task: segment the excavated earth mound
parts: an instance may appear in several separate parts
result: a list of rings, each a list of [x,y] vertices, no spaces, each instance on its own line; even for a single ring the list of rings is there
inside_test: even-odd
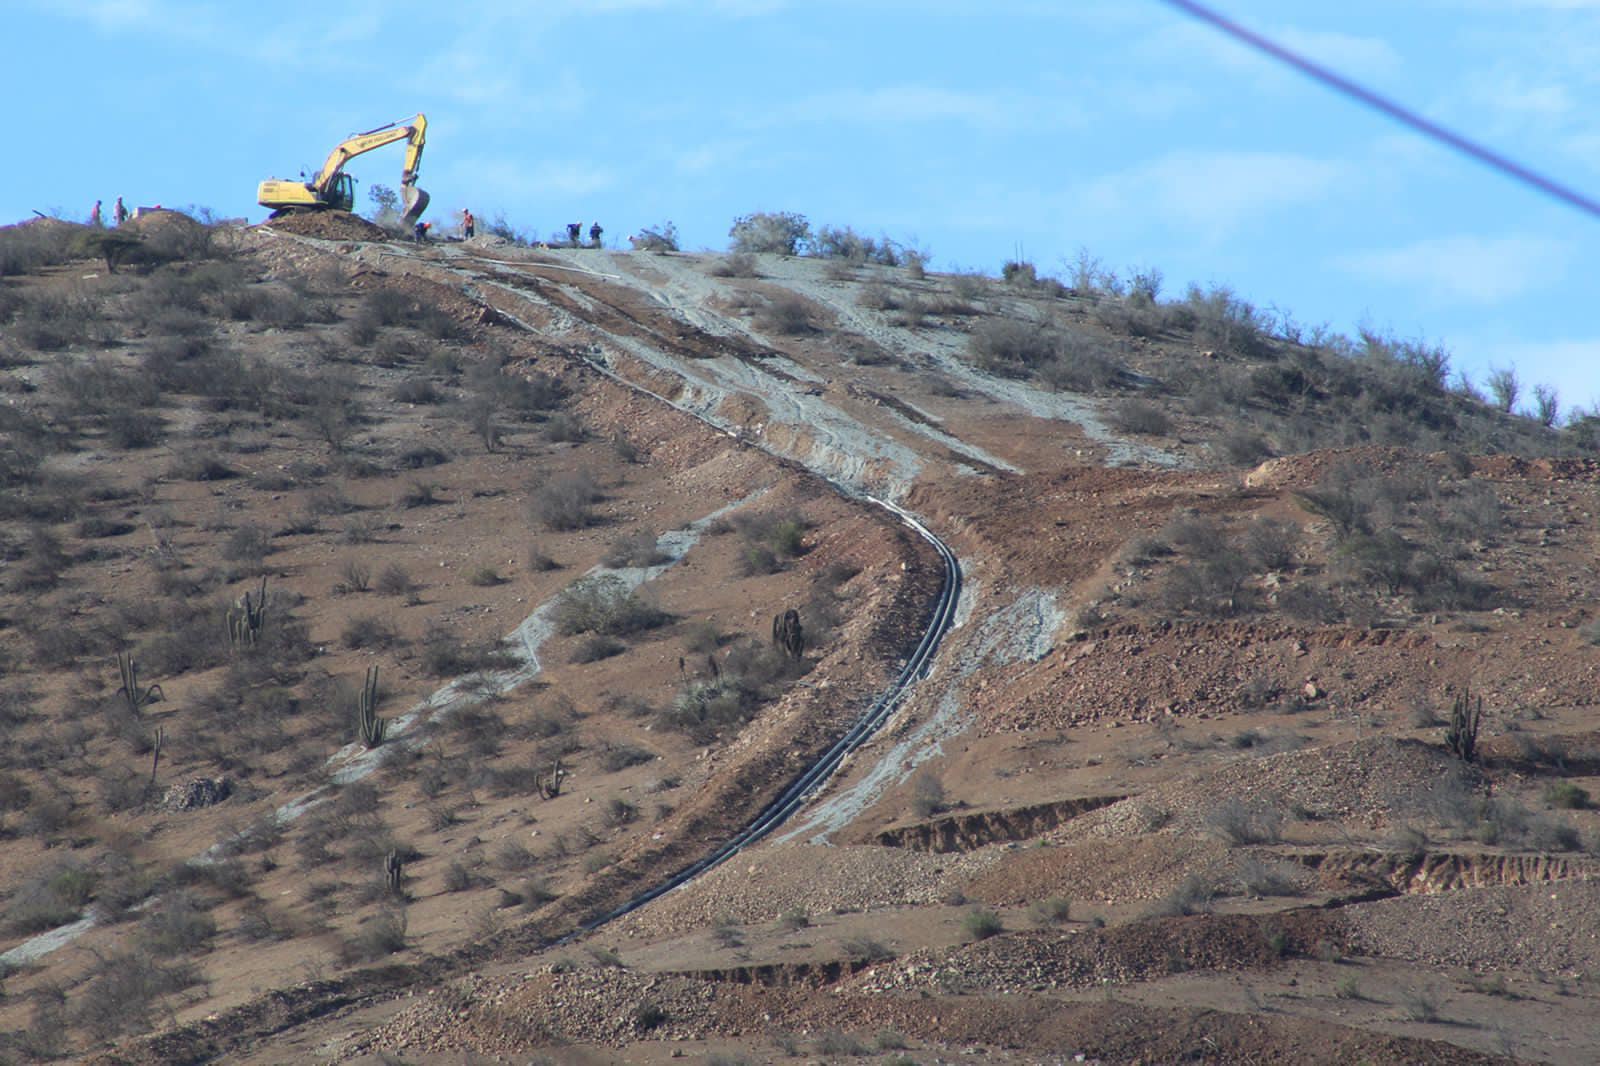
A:
[[[1376,736],[1352,742],[1244,760],[1192,776],[1073,820],[1051,837],[1067,843],[1111,836],[1139,835],[1159,830],[1188,834],[1214,831],[1219,810],[1236,805],[1247,812],[1267,812],[1285,820],[1291,816],[1385,828],[1392,812],[1422,810],[1437,790],[1453,784],[1474,785],[1473,772],[1441,751],[1416,742]]]
[[[619,933],[644,932],[653,935],[682,935],[729,919],[740,924],[773,922],[786,913],[933,904],[947,894],[949,890],[1000,859],[1000,852],[965,856],[928,854],[874,846],[836,847],[797,845],[763,849],[729,862],[616,925]]]
[[[337,211],[323,211],[307,213],[292,213],[266,221],[263,225],[299,235],[330,240],[373,241],[386,241],[392,239],[390,234],[371,222],[349,213]]]
[[[1105,982],[1146,981],[1189,970],[1230,971],[1262,969],[1277,965],[1286,956],[1341,949],[1346,939],[1339,916],[1322,911],[1301,911],[1266,917],[1247,915],[1199,915],[1171,918],[1088,932],[1027,932],[984,940],[949,951],[921,950],[852,978],[846,987],[862,992],[959,991],[1010,994],[1048,989],[1097,987]]]
[[[1191,873],[1204,870],[1215,876],[1228,865],[1229,851],[1223,844],[1203,839],[1177,840],[1165,837],[1098,841],[1073,846],[1034,848],[1007,855],[1004,861],[977,876],[963,888],[967,897],[994,905],[1021,905],[1051,897],[1112,903],[1156,899],[1168,895]]]
[[[1481,971],[1514,969],[1588,976],[1600,968],[1600,932],[1592,919],[1600,905],[1600,881],[1578,880],[1551,884],[1495,887],[1438,894],[1418,895],[1355,905],[1343,909],[1353,948],[1362,954],[1429,964],[1462,966]]]

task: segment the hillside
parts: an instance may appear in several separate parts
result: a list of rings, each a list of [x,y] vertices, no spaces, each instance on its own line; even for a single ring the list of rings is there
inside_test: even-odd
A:
[[[1600,944],[1590,930],[1600,825],[1588,802],[1599,766],[1593,422],[1556,430],[1453,389],[1443,352],[1391,337],[1346,341],[1265,317],[1223,288],[1163,301],[1152,278],[1127,287],[1087,266],[1068,285],[1011,263],[1000,278],[935,274],[838,241],[829,257],[528,248],[493,237],[417,246],[339,215],[251,228],[207,227],[165,211],[118,244],[46,221],[0,231],[0,359],[5,365],[0,814],[0,1054],[21,1061],[613,1061],[830,1059],[1157,1062],[1595,1061],[1600,1035],[1588,1006]],[[796,813],[713,869],[625,914],[613,913],[721,848],[773,802]],[[1476,752],[1460,735],[1482,706]]]

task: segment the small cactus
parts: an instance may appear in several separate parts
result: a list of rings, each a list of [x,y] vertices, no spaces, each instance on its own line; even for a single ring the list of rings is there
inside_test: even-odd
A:
[[[560,795],[565,775],[565,772],[559,757],[554,761],[552,771],[548,777],[541,775],[536,775],[535,780],[536,789],[546,799],[553,799]]]
[[[1465,691],[1455,698],[1444,738],[1446,749],[1464,762],[1476,761],[1476,747],[1483,710],[1483,699],[1479,695],[1474,703],[1469,692]]]
[[[226,621],[230,645],[233,649],[252,648],[257,644],[264,623],[266,610],[266,591],[267,577],[263,576],[258,594],[253,601],[250,591],[246,591],[240,602],[227,611]]]
[[[387,727],[387,720],[378,716],[376,710],[378,699],[378,667],[369,668],[363,688],[357,698],[358,727],[359,739],[368,750],[375,749],[383,743]]]
[[[152,684],[141,689],[138,678],[137,663],[133,658],[125,654],[118,654],[117,659],[121,681],[120,691],[134,717],[141,717],[143,709],[154,702],[165,698],[159,684]]]

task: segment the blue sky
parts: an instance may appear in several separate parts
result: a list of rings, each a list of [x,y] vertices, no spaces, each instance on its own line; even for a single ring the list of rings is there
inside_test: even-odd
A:
[[[1159,267],[1173,295],[1191,281],[1228,283],[1244,298],[1347,333],[1360,323],[1445,344],[1459,369],[1481,382],[1490,366],[1514,365],[1525,382],[1555,384],[1566,406],[1600,402],[1600,322],[1594,317],[1600,222],[1545,199],[1238,47],[1156,0],[1105,2],[893,0],[567,0],[219,5],[177,0],[0,0],[0,25],[13,45],[0,75],[12,131],[0,182],[0,223],[25,219],[33,209],[83,217],[94,200],[206,205],[221,215],[260,218],[255,183],[313,166],[346,134],[426,111],[431,134],[421,173],[439,220],[463,206],[540,235],[598,218],[616,241],[639,227],[674,220],[687,248],[722,248],[735,215],[778,209],[926,246],[938,267],[995,270],[1018,250],[1049,273],[1085,248],[1111,268]],[[1223,13],[1591,196],[1600,197],[1600,0],[1348,0],[1340,4],[1212,0]],[[361,181],[397,184],[401,152],[397,146],[362,157],[349,169]]]

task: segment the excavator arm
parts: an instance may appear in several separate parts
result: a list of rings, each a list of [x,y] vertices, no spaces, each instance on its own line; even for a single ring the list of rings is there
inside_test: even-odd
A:
[[[402,140],[407,142],[401,181],[401,191],[404,208],[403,221],[409,225],[422,215],[429,201],[429,195],[416,185],[421,158],[425,145],[427,122],[425,115],[419,113],[410,122],[390,124],[349,137],[334,148],[314,178],[305,187],[305,194],[284,193],[283,182],[263,183],[261,201],[265,206],[286,207],[299,206],[303,197],[309,200],[303,206],[316,207],[335,203],[338,197],[337,190],[344,167],[352,158]]]

